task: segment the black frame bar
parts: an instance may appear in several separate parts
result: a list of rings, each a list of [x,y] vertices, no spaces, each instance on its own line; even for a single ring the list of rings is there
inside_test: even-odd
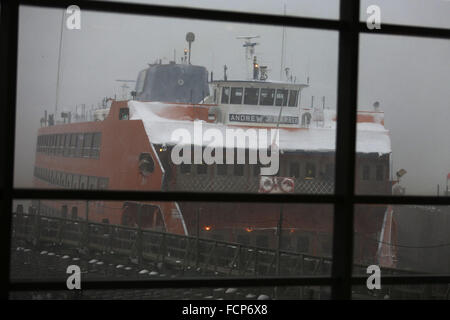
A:
[[[126,200],[135,201],[177,201],[200,202],[258,202],[281,203],[310,203],[333,204],[338,202],[344,202],[345,196],[341,194],[271,194],[245,193],[225,193],[213,192],[209,193],[193,192],[139,191],[90,190],[36,189],[12,189],[12,199],[41,199],[64,200],[113,200],[122,201]],[[371,195],[353,195],[353,204],[364,204],[379,203],[383,204],[438,205],[450,205],[450,197],[424,196],[405,196]]]
[[[227,286],[251,286],[314,285],[331,286],[333,299],[351,299],[351,285],[365,284],[366,276],[352,276],[353,237],[353,207],[358,204],[419,204],[450,205],[450,197],[402,196],[367,196],[354,194],[356,123],[359,40],[360,33],[450,39],[450,29],[390,24],[383,24],[381,29],[370,30],[359,19],[360,0],[341,0],[339,20],[248,13],[116,2],[55,0],[2,0],[1,21],[1,55],[2,75],[1,94],[4,101],[0,147],[5,151],[1,158],[0,193],[2,201],[0,214],[1,252],[0,275],[2,297],[7,299],[10,291],[66,289],[64,284],[47,282],[10,282],[9,266],[11,238],[11,216],[13,199],[58,199],[191,201],[309,203],[334,204],[333,263],[331,277],[281,277],[212,279],[208,278],[136,281],[98,281],[84,282],[83,287],[87,289],[164,288]],[[65,8],[74,3],[84,10],[119,13],[183,18],[218,21],[226,21],[329,30],[339,32],[338,91],[338,113],[336,138],[335,195],[281,195],[221,193],[111,191],[15,189],[13,184],[17,81],[17,60],[19,5],[53,8]],[[450,283],[450,275],[383,276],[383,283],[390,284]]]
[[[336,281],[333,277],[312,276],[298,277],[273,277],[260,277],[256,278],[246,277],[220,278],[209,278],[204,277],[196,278],[185,278],[173,280],[162,279],[154,280],[115,280],[111,281],[101,280],[84,281],[82,284],[82,290],[101,290],[124,289],[150,289],[173,288],[188,288],[227,287],[259,287],[282,286],[290,287],[295,286],[318,286],[331,287],[338,284],[339,280]],[[427,275],[421,276],[405,275],[383,276],[382,285],[410,285],[450,283],[450,275]],[[36,291],[67,290],[65,282],[18,281],[11,283],[9,287],[10,291]],[[367,280],[367,276],[353,276],[351,279],[351,285],[362,286],[366,285]]]

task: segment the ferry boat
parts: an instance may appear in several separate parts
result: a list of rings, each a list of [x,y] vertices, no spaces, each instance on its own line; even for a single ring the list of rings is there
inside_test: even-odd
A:
[[[209,79],[206,68],[185,63],[154,64],[139,73],[132,100],[110,100],[108,108],[98,111],[94,121],[58,124],[45,122],[38,132],[33,184],[38,188],[56,188],[102,190],[155,190],[217,192],[261,192],[334,193],[334,170],[336,111],[323,106],[301,107],[302,91],[310,85],[289,81],[270,81],[265,67],[259,65],[256,56],[247,52],[250,78],[245,80],[229,80],[225,72],[222,80]],[[331,256],[333,207],[329,205],[302,204],[163,202],[97,201],[42,201],[34,204],[42,215],[59,216],[75,219],[87,219],[103,223],[140,227],[185,235],[195,235],[263,247],[277,247],[278,231],[282,232],[281,248],[316,255]],[[356,192],[364,194],[391,194],[390,163],[391,150],[389,132],[384,126],[384,114],[376,104],[372,110],[358,111],[357,120]],[[355,236],[360,236],[355,242],[355,262],[382,261],[385,266],[395,266],[395,255],[378,244],[394,242],[395,222],[390,208],[382,205],[362,206],[355,207]],[[278,168],[274,174],[261,174],[268,166],[258,162],[248,163],[254,147],[249,139],[241,145],[230,144],[228,140],[215,145],[212,155],[223,160],[208,164],[202,156],[212,142],[203,136],[198,137],[198,129],[225,135],[231,130],[240,130],[249,136],[255,131],[258,137],[263,130],[274,133],[267,144],[268,155],[278,149]],[[191,154],[177,154],[191,159],[191,163],[173,163],[174,148],[180,148],[180,141],[173,138],[176,130],[191,138],[191,142],[183,144],[183,152],[189,150]],[[237,161],[239,152],[245,156],[244,164]],[[222,148],[222,156],[213,153]]]

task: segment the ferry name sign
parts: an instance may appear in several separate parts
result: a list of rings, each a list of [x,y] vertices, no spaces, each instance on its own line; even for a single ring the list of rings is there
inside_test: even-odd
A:
[[[278,123],[278,116],[270,115],[247,114],[229,114],[229,121],[232,122],[240,122],[263,123],[267,123],[274,124]],[[299,122],[299,118],[294,116],[282,116],[280,120],[280,124],[298,124]]]

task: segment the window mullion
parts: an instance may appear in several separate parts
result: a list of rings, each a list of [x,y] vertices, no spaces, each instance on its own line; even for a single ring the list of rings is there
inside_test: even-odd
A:
[[[338,101],[337,120],[336,143],[335,192],[338,197],[334,207],[333,244],[333,255],[332,276],[334,280],[332,288],[332,299],[351,299],[351,281],[353,258],[353,230],[354,176],[356,129],[358,60],[359,40],[358,26],[359,20],[359,0],[346,0],[340,2],[340,20],[347,26],[339,34],[338,79]]]
[[[11,221],[13,184],[14,160],[16,101],[17,57],[18,35],[18,3],[15,1],[3,1],[1,11],[1,26],[0,30],[1,34],[1,65],[0,69],[2,78],[0,95],[2,99],[1,136],[1,148],[2,152],[1,163],[1,171],[2,199],[0,210],[0,238],[1,247],[0,250],[0,276],[1,298],[7,299],[9,295],[8,290],[10,274]]]

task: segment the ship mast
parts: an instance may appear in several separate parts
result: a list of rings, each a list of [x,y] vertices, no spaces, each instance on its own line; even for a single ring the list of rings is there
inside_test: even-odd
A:
[[[253,80],[253,69],[254,55],[255,49],[254,47],[260,43],[255,42],[251,42],[251,39],[257,38],[261,37],[258,35],[254,35],[256,36],[238,36],[237,39],[245,39],[243,46],[245,49],[245,61],[247,76],[247,80]]]

